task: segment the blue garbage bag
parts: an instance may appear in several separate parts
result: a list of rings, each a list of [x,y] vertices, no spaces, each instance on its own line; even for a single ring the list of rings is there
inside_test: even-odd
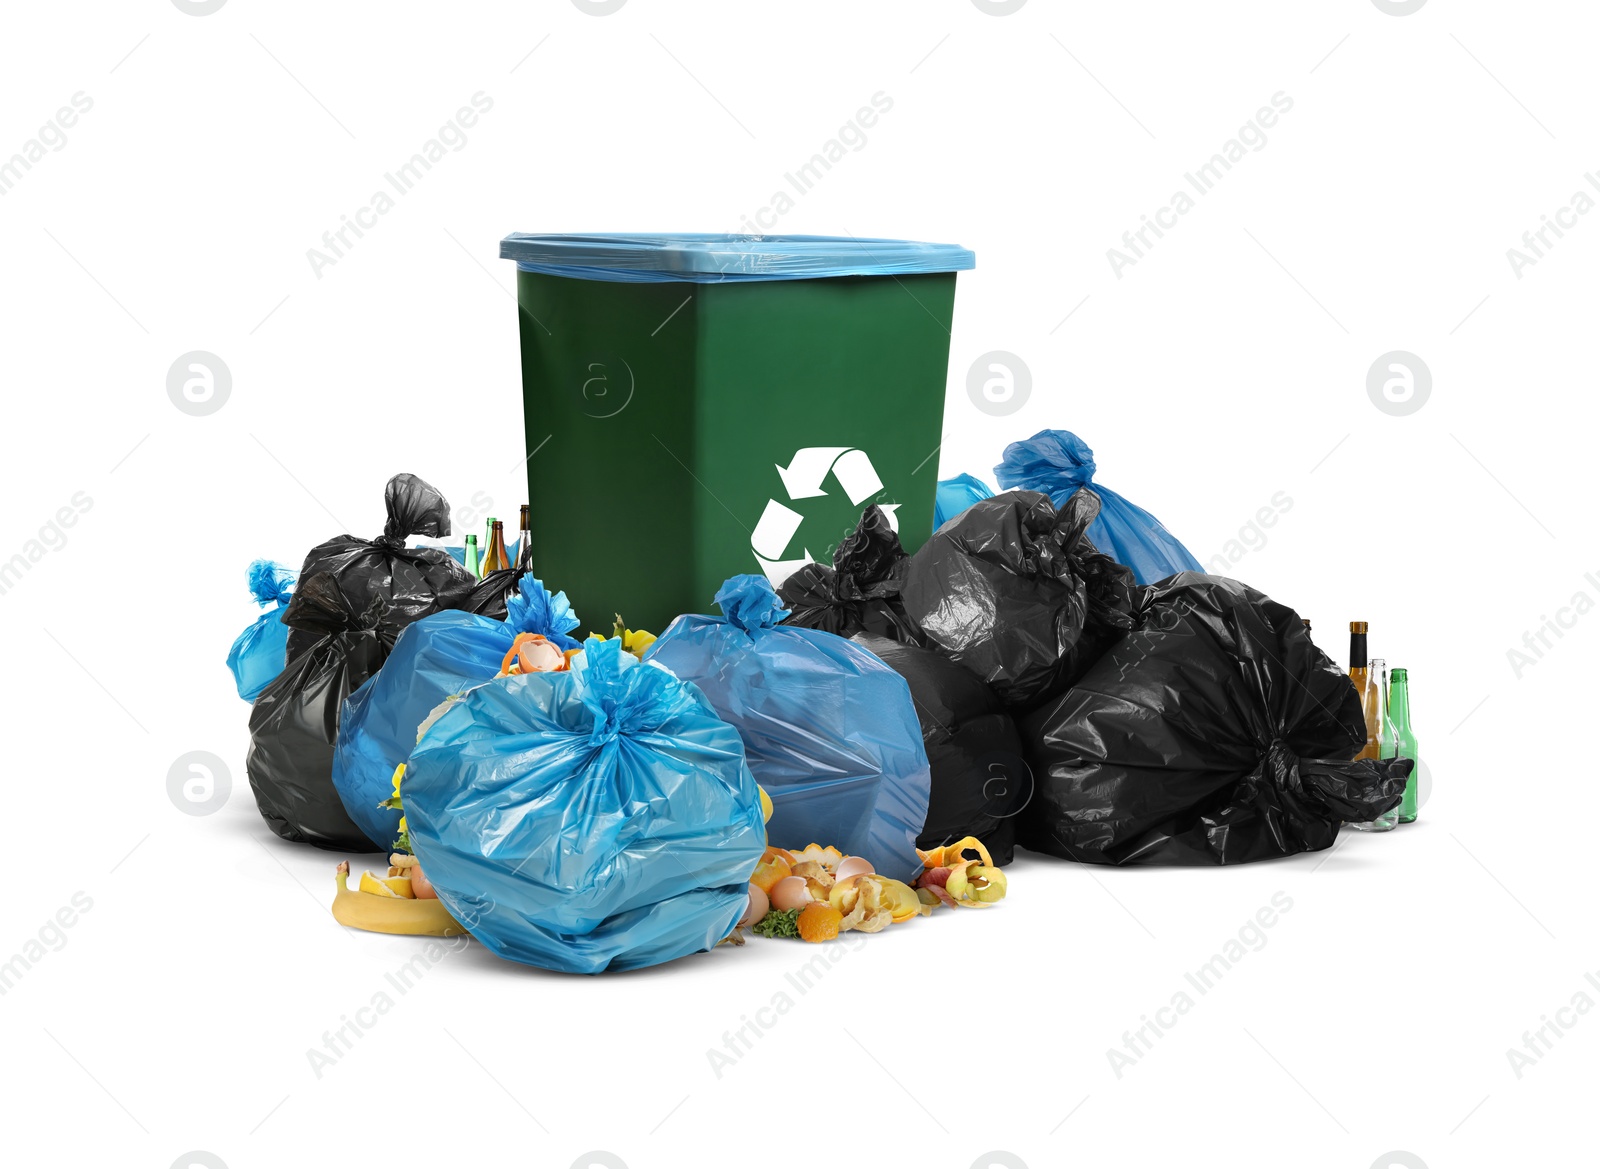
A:
[[[433,709],[450,696],[495,678],[518,633],[538,633],[565,650],[578,648],[579,643],[568,635],[580,625],[564,592],[553,595],[529,572],[519,581],[518,592],[507,601],[505,621],[456,609],[432,614],[404,628],[383,668],[344,701],[333,763],[333,783],[351,819],[375,841],[392,842],[398,834],[399,811],[377,806],[391,797],[393,772],[407,759],[416,744],[419,726]]]
[[[645,659],[700,687],[716,712],[740,731],[751,770],[774,804],[767,832],[773,845],[799,850],[813,842],[866,858],[882,874],[910,882],[922,869],[914,844],[926,821],[931,779],[919,721],[905,679],[867,649],[825,631],[778,625],[788,615],[765,577],[747,574],[729,579],[714,597],[725,616],[680,615],[647,651]]]
[[[1201,571],[1201,565],[1179,540],[1170,533],[1156,517],[1115,492],[1093,482],[1093,490],[1101,499],[1101,512],[1086,533],[1097,550],[1132,569],[1139,585],[1151,584],[1182,571]],[[1046,493],[1058,509],[1080,488],[1091,485],[1096,466],[1091,448],[1075,434],[1064,430],[1045,430],[1024,441],[1014,442],[1006,448],[995,473],[1002,488],[1019,488]]]
[[[412,752],[401,785],[409,835],[419,861],[452,915],[493,952],[507,959],[558,971],[589,973],[651,966],[711,948],[730,933],[748,905],[748,881],[765,848],[760,798],[736,730],[718,718],[699,691],[660,669],[642,665],[615,640],[593,638],[570,672],[510,675],[472,690],[432,724]]]
[[[962,473],[951,479],[938,481],[936,491],[934,528],[938,528],[973,504],[993,496],[994,492],[985,482],[970,474]]]
[[[234,677],[239,698],[251,703],[284,670],[289,629],[281,620],[284,609],[288,604],[297,575],[294,570],[273,561],[258,559],[250,564],[248,572],[249,587],[257,604],[268,608],[235,639],[228,654],[227,664]]]

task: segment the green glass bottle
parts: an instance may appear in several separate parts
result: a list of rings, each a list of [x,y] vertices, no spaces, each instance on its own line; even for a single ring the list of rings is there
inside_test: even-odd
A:
[[[479,553],[476,536],[472,534],[467,534],[464,539],[465,546],[463,563],[468,572],[472,574],[474,578],[481,578],[479,559]]]
[[[1397,667],[1390,674],[1390,718],[1395,728],[1397,756],[1413,760],[1414,766],[1406,787],[1399,811],[1399,822],[1413,823],[1418,817],[1418,806],[1420,759],[1415,735],[1411,725],[1409,699],[1408,671]]]

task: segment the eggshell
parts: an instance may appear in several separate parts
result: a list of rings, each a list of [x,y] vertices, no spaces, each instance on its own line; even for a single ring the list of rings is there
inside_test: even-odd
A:
[[[864,858],[857,856],[847,856],[840,861],[835,870],[835,880],[842,880],[851,876],[869,874],[875,872],[872,864]]]
[[[770,903],[767,894],[758,886],[752,883],[749,887],[749,898],[747,908],[738,924],[742,927],[747,927],[752,925],[766,914],[770,908]]]
[[[798,909],[813,900],[804,877],[790,876],[782,879],[773,885],[770,892],[770,904],[773,909],[781,910]]]

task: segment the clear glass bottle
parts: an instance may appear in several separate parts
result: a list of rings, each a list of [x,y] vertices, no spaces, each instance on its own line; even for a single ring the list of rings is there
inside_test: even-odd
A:
[[[522,504],[520,508],[518,540],[513,554],[513,560],[521,572],[530,570],[531,551],[530,505]]]
[[[1389,680],[1386,662],[1382,659],[1371,659],[1367,671],[1367,686],[1363,702],[1368,732],[1368,742],[1357,759],[1393,760],[1397,751],[1397,737],[1388,709]],[[1350,824],[1352,828],[1363,831],[1381,832],[1394,829],[1399,821],[1400,810],[1398,805],[1373,821]]]

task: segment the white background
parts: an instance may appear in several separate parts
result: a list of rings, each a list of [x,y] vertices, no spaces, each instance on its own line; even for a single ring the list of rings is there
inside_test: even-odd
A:
[[[80,890],[93,904],[1,998],[8,1163],[167,1166],[188,1149],[243,1166],[484,1163],[568,1166],[596,1148],[629,1166],[777,1163],[920,1165],[1115,1163],[1335,1166],[1498,1166],[1583,1160],[1600,1018],[1586,1015],[1518,1078],[1507,1055],[1600,971],[1592,898],[1594,617],[1584,616],[1519,676],[1506,653],[1580,591],[1600,599],[1591,508],[1594,271],[1600,216],[1588,215],[1518,279],[1505,254],[1597,168],[1590,6],[1436,1],[1402,17],[1362,0],[1305,4],[1029,4],[998,18],[963,0],[768,5],[637,0],[600,19],[564,0],[458,6],[230,2],[209,17],[139,2],[12,6],[4,20],[0,158],[19,148],[80,90],[94,106],[0,201],[6,405],[0,560],[22,550],[79,491],[93,504],[0,600],[5,669],[8,872],[0,957],[18,952]],[[1320,644],[1343,662],[1345,621],[1370,620],[1373,653],[1412,670],[1416,723],[1435,788],[1418,824],[1287,862],[1216,871],[1101,871],[1031,857],[1014,865],[1008,902],[987,914],[943,914],[849,946],[808,994],[784,981],[813,950],[759,940],[642,974],[581,979],[516,968],[475,947],[440,963],[320,1079],[305,1054],[387,984],[419,943],[344,931],[328,916],[334,856],[277,842],[255,812],[243,771],[247,717],[222,662],[252,613],[242,579],[253,556],[293,561],[335,532],[378,533],[384,479],[411,469],[463,503],[482,490],[503,517],[523,500],[513,273],[496,248],[508,231],[733,230],[879,90],[894,109],[781,223],[780,230],[959,242],[979,258],[959,282],[940,474],[989,473],[1006,441],[1068,427],[1095,447],[1103,481],[1151,509],[1208,561],[1279,491],[1294,502],[1232,572],[1313,618]],[[305,255],[478,90],[494,100],[466,142],[319,279]],[[1146,257],[1117,277],[1105,255],[1280,90],[1294,108]],[[1280,890],[1294,902],[1265,939],[1120,1079],[1106,1056]],[[980,414],[964,392],[972,359],[1000,348],[1027,362],[1035,390],[1011,417]],[[218,354],[232,371],[232,395],[214,415],[186,416],[166,396],[167,368],[190,349]],[[215,816],[185,816],[167,796],[168,768],[196,749],[228,761],[233,795]],[[1368,400],[1367,367],[1397,348],[1424,359],[1434,386],[1422,410],[1395,418]],[[719,1079],[706,1052],[785,989],[795,1006]]]

